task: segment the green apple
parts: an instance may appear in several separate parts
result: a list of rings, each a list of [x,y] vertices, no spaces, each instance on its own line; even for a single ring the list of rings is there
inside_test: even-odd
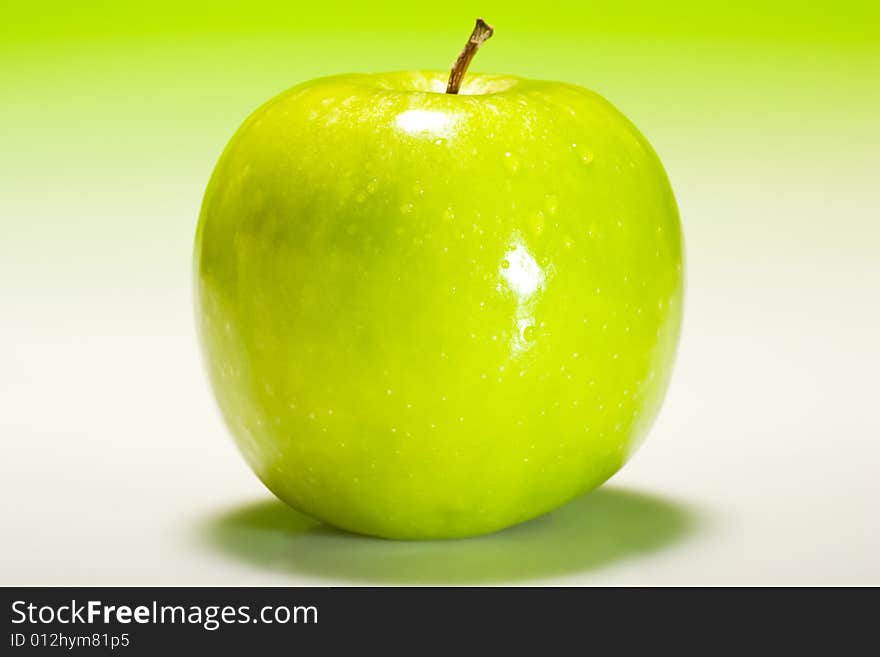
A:
[[[271,491],[299,511],[346,530],[389,538],[425,539],[483,534],[538,516],[601,484],[622,466],[654,419],[666,389],[678,341],[682,311],[682,239],[676,202],[660,160],[635,126],[601,96],[578,86],[495,75],[467,75],[458,93],[447,93],[446,73],[406,72],[336,76],[301,84],[269,101],[246,120],[220,157],[205,195],[195,242],[196,310],[201,342],[218,404],[247,462]]]

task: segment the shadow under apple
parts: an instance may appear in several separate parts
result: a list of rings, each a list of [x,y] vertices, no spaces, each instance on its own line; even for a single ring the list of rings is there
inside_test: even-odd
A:
[[[401,542],[349,534],[314,521],[274,499],[240,506],[207,520],[200,537],[219,552],[276,572],[355,580],[365,583],[414,584],[483,584],[521,581],[593,570],[640,555],[659,551],[687,537],[696,527],[696,515],[682,505],[650,495],[603,487],[539,518],[487,536],[447,541]]]

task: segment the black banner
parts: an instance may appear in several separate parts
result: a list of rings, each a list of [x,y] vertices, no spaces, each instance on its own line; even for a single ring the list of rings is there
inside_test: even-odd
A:
[[[269,649],[278,654],[331,654],[351,647],[419,654],[443,648],[465,653],[477,643],[495,648],[533,649],[539,654],[582,653],[607,645],[682,648],[689,646],[710,650],[735,645],[764,650],[774,645],[787,649],[806,640],[815,649],[824,641],[837,652],[870,630],[876,604],[860,604],[851,593],[837,590],[643,589],[470,588],[250,588],[2,588],[5,628],[0,654],[18,655],[37,654],[206,654],[210,651]]]

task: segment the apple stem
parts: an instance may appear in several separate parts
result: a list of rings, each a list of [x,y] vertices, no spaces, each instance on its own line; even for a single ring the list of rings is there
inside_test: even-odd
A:
[[[455,62],[451,70],[446,90],[446,94],[458,94],[465,73],[480,46],[493,35],[494,29],[481,18],[478,18],[471,34],[461,53]]]

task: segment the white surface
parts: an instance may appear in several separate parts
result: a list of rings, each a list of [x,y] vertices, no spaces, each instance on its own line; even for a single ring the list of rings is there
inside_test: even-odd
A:
[[[876,412],[880,265],[873,249],[877,231],[850,236],[850,258],[828,262],[821,239],[809,242],[817,253],[774,253],[782,236],[769,231],[746,252],[728,247],[742,227],[735,215],[759,215],[794,208],[766,207],[767,198],[740,198],[738,209],[720,212],[707,179],[695,193],[680,193],[684,215],[716,212],[717,224],[702,235],[697,227],[689,233],[690,285],[680,359],[663,414],[643,448],[610,485],[617,489],[646,494],[692,515],[692,527],[656,549],[604,553],[597,565],[587,552],[596,548],[584,532],[558,544],[552,523],[453,547],[449,561],[437,560],[447,547],[396,544],[344,536],[285,536],[255,531],[239,534],[238,549],[212,539],[208,527],[223,515],[269,497],[239,457],[220,422],[202,374],[193,331],[188,281],[189,230],[181,230],[171,247],[181,261],[161,273],[122,269],[119,275],[103,276],[101,271],[31,279],[23,271],[3,301],[0,509],[4,536],[0,572],[2,584],[167,584],[419,582],[420,563],[435,580],[480,581],[478,573],[460,570],[471,556],[499,555],[506,563],[499,580],[573,584],[614,583],[880,583],[880,477],[880,423]],[[821,210],[798,206],[806,230],[821,230]],[[338,555],[338,574],[331,562],[314,563],[327,550]],[[629,532],[651,532],[638,517]],[[549,561],[546,569],[534,565],[534,559]]]

